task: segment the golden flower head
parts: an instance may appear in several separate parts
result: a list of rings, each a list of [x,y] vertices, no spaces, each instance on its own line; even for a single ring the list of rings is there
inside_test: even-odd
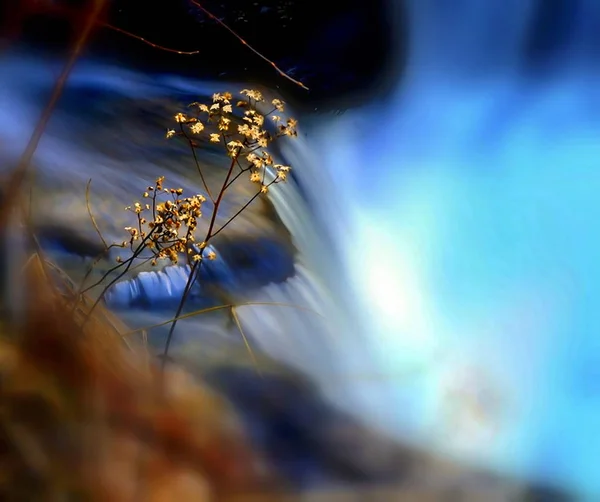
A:
[[[278,99],[273,99],[271,103],[275,107],[277,111],[282,112],[284,112],[284,102]]]
[[[264,101],[264,99],[262,95],[259,91],[255,90],[243,89],[240,93],[243,95],[249,96],[247,97],[256,101],[256,102],[260,102]]]
[[[190,127],[191,132],[195,134],[199,134],[203,131],[205,127],[204,126],[200,121],[196,122]]]

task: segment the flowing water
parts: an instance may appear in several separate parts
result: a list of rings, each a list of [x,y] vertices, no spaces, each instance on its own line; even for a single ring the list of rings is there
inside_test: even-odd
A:
[[[596,227],[600,214],[600,108],[598,49],[600,5],[592,0],[551,3],[564,6],[559,17],[560,41],[534,72],[527,49],[543,12],[540,1],[408,0],[405,5],[409,20],[409,54],[406,70],[393,95],[337,117],[306,117],[300,140],[283,148],[283,155],[295,168],[296,180],[272,192],[270,199],[278,218],[259,204],[235,230],[233,240],[251,237],[277,243],[264,256],[279,265],[264,270],[259,259],[251,281],[243,283],[243,300],[290,303],[318,311],[323,317],[293,308],[265,306],[239,308],[240,319],[252,342],[272,356],[305,369],[318,380],[332,400],[403,439],[508,474],[556,483],[578,490],[591,501],[600,497],[597,457],[600,450],[599,338],[600,244]],[[105,207],[102,221],[116,233],[123,223],[115,211],[116,200],[134,195],[165,168],[174,184],[198,188],[187,174],[183,152],[148,146],[155,126],[162,136],[173,101],[192,101],[221,88],[215,83],[184,81],[168,75],[145,76],[88,62],[79,65],[35,160],[52,185],[45,203],[57,218],[84,232],[81,200],[71,208],[73,185],[81,191],[90,176]],[[24,59],[1,73],[0,108],[4,159],[14,158],[21,150],[49,86],[53,69]],[[191,340],[238,336],[225,317],[182,323],[178,336],[182,345]],[[128,308],[127,318],[136,325],[169,315],[154,308]],[[152,288],[145,287],[146,303],[152,304]],[[131,293],[140,282],[121,286]],[[146,276],[145,284],[167,279]],[[210,151],[204,161],[218,166]]]
[[[167,186],[184,187],[187,193],[204,192],[188,149],[164,138],[166,127],[172,127],[174,113],[193,101],[209,99],[213,92],[241,89],[242,85],[184,80],[172,75],[144,75],[84,60],[76,66],[35,155],[35,220],[46,248],[61,267],[80,279],[100,243],[86,209],[86,182],[92,179],[90,207],[107,242],[121,242],[125,237],[124,227],[135,223],[123,207],[136,200],[157,175],[167,175]],[[293,179],[271,189],[269,197],[258,199],[214,241],[218,259],[203,264],[199,289],[195,290],[188,311],[234,302],[243,331],[252,347],[317,377],[333,398],[348,408],[355,408],[347,390],[344,351],[363,361],[364,357],[346,338],[333,339],[339,325],[327,283],[318,277],[325,260],[317,259],[324,232],[312,220],[311,212]],[[3,130],[1,152],[5,170],[15,165],[61,66],[59,61],[35,59],[30,55],[3,60],[1,107]],[[134,328],[162,323],[174,316],[190,267],[176,266],[130,274],[108,292],[106,302]],[[214,358],[235,343],[242,344],[239,330],[226,309],[179,321],[172,354],[183,358]],[[222,180],[228,164],[226,156],[207,143],[199,157],[214,192]],[[242,179],[229,191],[218,213],[222,224],[248,200],[255,189]],[[168,325],[150,331],[151,343],[163,348]],[[375,371],[363,362],[352,371],[370,375]],[[106,260],[97,265],[97,277],[113,264]],[[207,216],[199,229],[199,235],[206,230]],[[210,216],[211,206],[207,202],[203,213]],[[122,249],[109,256],[114,259]]]
[[[334,182],[338,216],[331,230],[345,260],[342,276],[355,285],[363,331],[379,368],[392,374],[405,365],[428,361],[427,369],[408,386],[396,380],[390,398],[387,426],[401,434],[407,430],[426,445],[508,472],[576,487],[595,501],[600,493],[597,428],[600,424],[598,306],[600,295],[600,244],[596,229],[600,208],[600,96],[598,92],[600,5],[592,1],[564,2],[559,24],[564,36],[538,70],[528,61],[528,44],[544,13],[542,3],[515,1],[504,2],[415,0],[406,2],[410,31],[409,57],[404,76],[392,98],[368,106],[313,131],[312,155],[319,161],[301,171],[316,177],[325,171]],[[333,202],[320,183],[308,182],[317,211],[330,215]]]

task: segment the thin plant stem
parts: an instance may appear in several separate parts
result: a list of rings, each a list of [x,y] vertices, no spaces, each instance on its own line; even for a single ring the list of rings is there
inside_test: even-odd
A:
[[[258,374],[262,379],[262,375],[263,376],[254,353],[244,332],[242,328],[241,323],[237,315],[236,311],[236,307],[232,305],[231,308],[231,314],[234,321],[246,348],[255,367]]]
[[[108,251],[109,247],[102,234],[93,215],[91,208],[90,201],[90,189],[92,180],[91,177],[86,185],[85,199],[86,201],[86,208],[91,221],[93,226],[102,242],[106,251]]]
[[[93,28],[106,5],[106,0],[93,0],[91,8],[86,18],[82,29],[73,46],[71,54],[57,80],[49,100],[29,140],[25,150],[20,159],[19,163],[10,180],[10,190],[6,190],[4,203],[9,209],[19,197],[21,187],[25,180],[25,177],[34,154],[45,131],[46,127],[71,72],[90,36]],[[10,211],[1,211],[0,216],[0,228],[4,228],[7,220],[11,215]],[[29,211],[31,213],[31,201]]]
[[[309,88],[300,81],[293,78],[280,69],[276,64],[250,45],[249,46],[248,42],[239,35],[221,20],[210,12],[201,4],[196,0],[191,0],[192,3],[208,16],[215,21],[229,32],[241,42],[245,46],[262,59],[271,65],[277,73],[305,90],[309,90]]]
[[[195,148],[191,139],[187,134],[184,129],[182,124],[180,122],[180,128],[181,132],[186,139],[190,147],[196,167],[201,179],[203,185],[209,197],[214,204],[215,202],[208,185],[206,181],[201,167],[195,151]]]
[[[200,50],[185,51],[174,49],[154,43],[140,36],[108,23],[102,22],[104,23],[99,23],[103,26],[117,32],[140,41],[154,48],[167,52],[175,53],[181,55],[195,55],[200,53]]]
[[[204,257],[204,252],[206,244],[211,239],[220,205],[226,192],[227,186],[237,160],[237,154],[232,160],[230,164],[229,169],[214,205],[208,229],[200,253],[200,259],[193,264],[180,302],[179,303],[175,316],[168,333],[162,360],[162,371],[166,365],[169,350],[172,340],[177,321],[182,311],[197,276]]]
[[[276,302],[243,302],[245,303],[233,304],[226,304],[210,307],[185,314],[181,314],[177,319],[185,319],[194,317],[208,313],[232,308],[233,307],[239,308],[249,306],[271,306],[292,308],[308,312],[323,318],[325,317],[315,310],[295,304],[291,304]],[[172,318],[165,321],[126,332],[123,336],[129,336],[143,331],[147,331],[170,324],[176,319]]]

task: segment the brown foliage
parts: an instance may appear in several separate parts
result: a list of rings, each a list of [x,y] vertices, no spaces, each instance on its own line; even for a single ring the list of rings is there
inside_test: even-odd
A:
[[[3,323],[0,341],[0,499],[5,500],[94,500],[110,501],[216,500],[266,487],[266,477],[259,475],[259,462],[247,447],[230,409],[215,395],[180,370],[169,369],[163,374],[149,358],[143,346],[127,349],[102,309],[94,312],[84,328],[78,310],[71,309],[44,273],[42,260],[36,257],[28,263],[26,274],[28,295],[25,315],[19,323]]]

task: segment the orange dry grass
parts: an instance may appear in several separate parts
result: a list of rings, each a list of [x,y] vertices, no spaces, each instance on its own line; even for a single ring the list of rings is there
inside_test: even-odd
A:
[[[127,349],[110,323],[96,313],[82,329],[81,318],[69,307],[44,274],[41,260],[36,258],[27,267],[27,311],[20,325],[2,323],[0,344],[0,499],[5,500],[92,500],[116,502],[143,501],[187,501],[222,500],[236,494],[252,492],[265,482],[257,473],[258,463],[240,435],[230,410],[213,394],[178,370],[168,370],[163,378],[142,347],[137,350]]]

